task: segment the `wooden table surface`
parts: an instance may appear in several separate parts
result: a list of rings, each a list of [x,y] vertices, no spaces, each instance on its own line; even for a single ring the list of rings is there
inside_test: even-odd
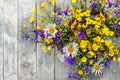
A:
[[[46,1],[48,0],[0,0],[0,80],[75,80],[73,79],[67,79],[66,76],[68,72],[70,72],[69,66],[68,66],[60,61],[57,56],[57,51],[52,51],[51,54],[52,52],[51,56],[47,55],[45,55],[40,47],[40,46],[35,44],[30,41],[26,41],[22,39],[21,34],[22,36],[22,32],[21,27],[23,23],[27,22],[28,18],[30,17],[31,13],[30,13],[32,8],[36,8],[39,4],[42,1]],[[118,63],[118,64],[114,62],[109,68],[106,68],[104,76],[99,79],[100,80],[120,80],[120,63]],[[70,4],[70,0],[57,0],[57,5],[59,5],[59,3],[64,3],[64,5],[68,5]],[[118,39],[119,45],[120,43]],[[33,49],[36,48],[36,50]]]

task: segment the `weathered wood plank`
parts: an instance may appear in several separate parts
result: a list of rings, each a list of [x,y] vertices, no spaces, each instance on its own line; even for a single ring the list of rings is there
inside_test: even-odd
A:
[[[27,24],[29,19],[31,15],[31,13],[32,8],[35,8],[35,0],[18,0],[18,4],[19,6],[18,11],[19,9],[18,14],[19,18],[18,19],[19,22],[18,27],[19,34],[18,35],[18,68],[19,74],[18,76],[19,80],[37,80],[36,77],[37,77],[36,74],[37,76],[36,69],[36,51],[34,50],[36,47],[36,45],[30,40],[26,40],[26,42],[23,38],[22,25],[26,23]],[[33,23],[33,25],[30,24],[26,26],[30,28],[35,27]],[[35,17],[35,15],[32,15],[33,16]]]
[[[62,63],[58,57],[60,53],[58,53],[57,49],[55,52],[55,80],[68,80],[67,76],[70,71],[69,65],[68,67],[64,62]],[[56,6],[58,6],[65,9],[67,8],[67,6],[71,4],[71,0],[56,0]]]
[[[43,51],[39,43],[37,45],[37,60],[38,58],[37,65],[38,74],[37,77],[38,75],[38,80],[54,80],[54,51],[49,52],[52,54],[50,55],[47,53],[43,53]],[[37,6],[38,4],[38,8],[40,6],[41,2],[46,2],[46,6],[50,11],[51,8],[48,4],[48,0],[36,0],[38,1]],[[39,11],[38,10],[37,17],[37,19],[38,23],[41,17],[38,17],[45,14],[42,13],[41,15]],[[44,25],[49,25],[47,23]]]
[[[17,80],[17,0],[4,0],[4,80]]]
[[[3,27],[4,29],[3,22],[3,0],[0,0],[0,14],[1,12],[0,19],[0,41],[1,39],[0,44],[0,80],[3,80],[3,38],[4,40],[3,35]]]

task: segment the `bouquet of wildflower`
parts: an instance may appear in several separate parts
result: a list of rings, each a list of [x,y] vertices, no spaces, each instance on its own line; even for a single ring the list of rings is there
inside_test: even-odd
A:
[[[115,3],[116,2],[112,2],[109,0],[95,0],[97,1],[89,0],[90,1],[84,0],[71,0],[71,5],[65,8],[61,8],[61,7],[55,5],[55,0],[50,0],[51,6],[51,8],[48,8],[46,3],[44,2],[41,3],[39,8],[37,9],[38,13],[37,13],[39,21],[36,28],[31,28],[29,31],[29,29],[24,23],[23,27],[27,29],[24,30],[25,34],[25,39],[31,39],[36,43],[42,43],[43,50],[45,53],[53,48],[57,48],[57,50],[61,53],[57,53],[60,55],[62,61],[69,65],[72,69],[71,73],[68,74],[68,78],[72,78],[71,77],[79,79],[81,78],[85,78],[85,80],[87,80],[91,75],[95,75],[99,76],[103,74],[104,72],[104,68],[108,66],[109,66],[110,62],[116,60],[117,58],[119,62],[120,60],[119,56],[118,58],[119,49],[114,42],[115,42],[116,36],[119,36],[120,30],[120,14],[119,10],[120,5]],[[32,24],[36,23],[35,22],[35,17],[30,17],[29,22]],[[35,14],[35,10],[33,9],[32,11],[34,15]],[[111,8],[115,8],[114,12]],[[87,2],[89,2],[89,5],[87,5]]]

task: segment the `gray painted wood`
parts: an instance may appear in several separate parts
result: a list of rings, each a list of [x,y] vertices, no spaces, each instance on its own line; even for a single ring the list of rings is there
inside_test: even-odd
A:
[[[43,51],[41,47],[43,46],[40,47],[40,45],[38,42],[37,47],[37,56],[38,62],[37,60],[38,66],[37,64],[38,76],[38,80],[54,80],[54,52],[52,49],[51,54],[50,56],[48,53],[43,53]],[[36,0],[38,1],[37,4],[38,8],[40,4],[42,2],[48,2],[48,0]],[[38,11],[37,15],[38,13],[37,17],[38,23],[40,18],[39,16],[44,15],[42,12],[41,15]],[[50,5],[49,4],[47,5],[46,3],[46,6],[49,10]]]
[[[4,0],[4,80],[17,80],[17,0]]]
[[[25,41],[23,38],[22,26],[24,23],[28,23],[28,20],[31,14],[31,9],[34,8],[39,5],[40,2],[45,1],[47,2],[49,0],[36,0],[37,1],[37,5],[35,4],[35,0],[4,0],[0,0],[0,80],[69,80],[69,79],[66,78],[67,75],[70,71],[69,66],[68,66],[64,63],[61,62],[57,56],[59,54],[57,50],[55,51],[51,51],[51,55],[50,56],[46,53],[47,54],[44,54],[40,45],[41,44],[33,44],[31,40]],[[100,80],[120,80],[120,63],[112,62],[111,66],[107,68],[106,68],[104,76],[99,79]],[[68,5],[70,5],[70,1],[68,0],[56,0],[57,5],[64,7]],[[120,44],[120,37],[117,42],[119,47]],[[39,17],[35,15],[33,16],[37,17],[37,20],[39,20]],[[29,24],[28,27],[32,27],[33,26]],[[36,27],[34,23],[33,27]],[[65,5],[60,5],[62,3]],[[70,79],[70,80],[74,80],[75,79]],[[36,48],[37,50],[33,49]]]
[[[3,33],[3,27],[4,29],[3,22],[3,0],[0,0],[0,14],[1,12],[0,19],[0,41],[1,39],[0,44],[0,80],[3,80],[3,46],[4,48],[3,43],[3,38],[4,40]]]
[[[28,23],[28,21],[30,17],[30,16],[34,16],[34,17],[36,16],[31,14],[31,9],[34,8],[35,8],[35,0],[18,0],[18,11],[19,9],[18,14],[18,69],[19,73],[18,76],[19,80],[36,80],[37,75],[36,68],[36,61],[37,63],[36,58],[36,51],[34,50],[36,47],[34,43],[32,42],[34,41],[28,40],[28,41],[23,39],[22,25],[25,23]],[[30,28],[35,27],[33,23],[33,25],[30,24],[26,26]]]

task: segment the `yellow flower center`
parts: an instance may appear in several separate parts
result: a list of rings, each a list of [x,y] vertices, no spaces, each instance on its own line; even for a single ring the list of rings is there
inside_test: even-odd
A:
[[[55,28],[51,27],[49,29],[49,33],[52,34],[53,34],[55,30],[53,29]]]
[[[73,47],[69,47],[68,50],[71,54],[74,50],[74,48]]]
[[[100,70],[100,66],[98,65],[96,65],[95,68],[95,70],[98,70],[96,71]]]

